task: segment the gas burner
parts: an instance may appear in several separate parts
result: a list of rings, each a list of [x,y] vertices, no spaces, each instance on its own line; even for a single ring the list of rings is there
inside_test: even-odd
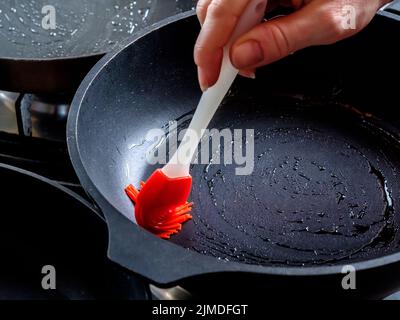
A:
[[[150,285],[150,291],[154,300],[164,300],[162,301],[171,300],[189,300],[193,298],[193,296],[186,290],[181,287],[178,286],[170,288],[162,289],[164,288],[159,288],[153,285]]]
[[[0,91],[0,131],[10,133],[17,134],[24,136],[40,138],[59,141],[65,141],[65,131],[71,97],[67,96],[41,96],[30,94],[24,94],[2,91]]]
[[[18,94],[4,91],[0,91],[0,131],[16,134],[18,131],[16,120],[15,111],[15,102],[18,97]]]

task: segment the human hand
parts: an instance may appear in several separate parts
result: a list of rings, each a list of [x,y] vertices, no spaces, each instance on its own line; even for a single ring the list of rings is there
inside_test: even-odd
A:
[[[353,35],[363,29],[372,19],[379,8],[392,0],[270,0],[268,6],[270,8],[280,5],[293,7],[297,10],[289,15],[272,19],[257,26],[237,40],[231,48],[231,61],[241,74],[248,77],[254,77],[255,69],[278,60],[294,52],[310,46],[331,44]],[[197,6],[197,12],[202,28],[195,47],[194,54],[195,61],[198,67],[198,74],[200,86],[203,91],[215,84],[219,76],[223,54],[223,47],[227,44],[239,18],[250,0],[199,0]],[[355,15],[355,28],[347,28],[343,26],[345,6],[351,6]]]

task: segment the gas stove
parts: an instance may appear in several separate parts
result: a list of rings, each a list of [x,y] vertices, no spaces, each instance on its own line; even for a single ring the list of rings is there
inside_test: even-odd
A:
[[[69,109],[73,96],[64,94],[40,95],[0,91],[0,163],[30,172],[42,178],[56,188],[60,185],[62,191],[79,199],[101,217],[101,213],[93,202],[83,189],[76,175],[70,160],[67,147],[65,130]],[[145,280],[132,274],[112,263],[105,255],[101,258],[104,264],[105,275],[111,277],[106,281],[113,281],[110,285],[104,287],[110,291],[105,292],[103,287],[100,297],[113,298],[150,300],[155,299],[165,300],[178,299],[188,299],[192,297],[188,291],[180,287],[168,288],[158,288],[152,285]],[[25,280],[27,274],[18,279],[0,276],[0,299],[46,299],[51,298],[90,299],[98,297],[98,287],[85,283],[85,292],[82,292],[82,279],[72,279],[71,283],[77,284],[68,287],[68,292],[61,295],[50,295],[36,288],[31,279]],[[393,300],[400,300],[400,292],[387,298]],[[385,12],[392,15],[394,10],[400,10],[398,7],[393,7]],[[60,208],[55,214],[61,213],[63,208]]]

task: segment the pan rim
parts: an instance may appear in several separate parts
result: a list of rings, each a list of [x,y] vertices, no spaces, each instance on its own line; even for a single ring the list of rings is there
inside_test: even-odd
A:
[[[98,52],[94,53],[86,53],[75,55],[69,55],[64,57],[60,56],[51,57],[45,58],[47,57],[30,57],[32,58],[24,57],[15,57],[4,55],[0,55],[0,62],[6,63],[13,62],[30,63],[34,63],[59,62],[65,62],[83,59],[100,59],[100,58],[121,48],[121,44],[123,45],[132,38],[132,37],[128,37],[120,43],[117,43],[108,50],[102,50]],[[148,26],[141,30],[143,30],[154,26],[158,23],[156,22]],[[182,12],[185,13],[194,12],[194,10],[190,10]],[[133,33],[133,37],[137,34],[138,34],[142,31],[138,31],[137,33]]]
[[[95,185],[88,173],[82,160],[77,135],[77,127],[81,105],[88,91],[98,76],[109,63],[129,47],[133,45],[142,38],[159,29],[184,19],[191,18],[196,15],[191,10],[166,19],[154,25],[144,29],[133,37],[121,45],[116,51],[109,53],[100,60],[92,69],[83,80],[76,93],[72,102],[67,124],[67,138],[69,154],[75,170],[81,182],[85,189],[89,194],[98,196],[100,201],[104,203],[118,214],[125,217],[107,198]],[[352,265],[358,272],[391,265],[400,262],[400,252],[394,253],[376,258],[335,265],[301,266],[268,266],[245,264],[237,262],[230,262],[221,261],[215,258],[206,256],[196,252],[190,252],[193,256],[197,256],[203,259],[209,258],[208,262],[214,261],[215,268],[201,272],[196,272],[182,276],[171,276],[175,279],[170,281],[158,280],[152,279],[161,283],[169,283],[178,281],[195,276],[213,273],[226,272],[236,272],[253,274],[258,273],[274,276],[295,276],[299,277],[332,276],[342,275],[344,266]],[[153,236],[155,244],[160,245],[163,243],[180,248],[183,256],[185,251],[188,254],[186,249],[177,245],[157,238]],[[148,233],[132,222],[135,227],[132,232]]]
[[[24,175],[41,182],[51,186],[73,198],[80,203],[85,206],[95,214],[99,218],[104,221],[105,220],[93,207],[90,203],[80,196],[71,190],[56,182],[52,180],[40,175],[30,171],[14,166],[3,163],[0,162],[0,169],[4,169],[12,172],[19,175]]]
[[[6,62],[10,62],[10,61],[14,62],[33,63],[54,62],[65,61],[69,61],[78,59],[99,58],[107,54],[109,52],[105,52],[101,52],[93,54],[89,54],[77,55],[62,57],[37,58],[39,57],[32,58],[20,57],[22,58],[5,56],[0,56],[0,61]],[[111,49],[112,53],[113,49]]]

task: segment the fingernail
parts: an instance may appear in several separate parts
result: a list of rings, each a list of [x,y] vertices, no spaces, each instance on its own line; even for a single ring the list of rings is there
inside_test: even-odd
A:
[[[232,61],[236,68],[240,69],[244,69],[252,67],[257,65],[264,60],[264,55],[261,46],[258,41],[253,40],[249,40],[234,48],[232,55]]]
[[[200,87],[203,92],[207,90],[209,86],[208,80],[207,76],[205,72],[202,68],[198,67],[198,78],[200,86]]]
[[[246,78],[255,79],[256,79],[256,75],[255,72],[251,71],[240,71],[239,74],[244,77]]]

